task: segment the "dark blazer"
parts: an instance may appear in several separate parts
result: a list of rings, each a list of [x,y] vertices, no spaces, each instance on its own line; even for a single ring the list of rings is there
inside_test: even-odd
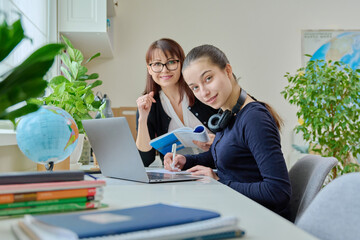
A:
[[[148,122],[147,122],[150,139],[153,139],[166,133],[168,133],[168,129],[171,119],[164,110],[160,100],[159,94],[153,96],[157,103],[153,103],[148,117]],[[207,126],[208,120],[212,115],[217,113],[218,111],[204,104],[195,98],[195,103],[191,106],[187,107],[201,122],[204,126]],[[139,151],[145,167],[149,166],[155,159],[155,152],[156,154],[154,147],[150,151],[146,152]],[[136,129],[138,129],[138,123],[139,113],[137,110],[136,119]],[[164,155],[160,154],[161,159],[163,160],[163,156]]]

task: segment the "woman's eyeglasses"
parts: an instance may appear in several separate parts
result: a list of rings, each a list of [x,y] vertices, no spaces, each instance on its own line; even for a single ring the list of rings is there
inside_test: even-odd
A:
[[[149,65],[151,68],[153,72],[158,73],[162,71],[164,66],[166,66],[166,67],[169,71],[173,71],[177,69],[179,64],[179,60],[170,60],[164,64],[160,62],[158,62],[150,63]]]

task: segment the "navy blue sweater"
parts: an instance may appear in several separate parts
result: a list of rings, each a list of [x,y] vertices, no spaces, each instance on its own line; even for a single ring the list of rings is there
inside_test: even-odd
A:
[[[291,194],[291,187],[285,162],[281,149],[279,132],[275,122],[269,111],[260,102],[251,102],[244,107],[231,121],[227,127],[222,131],[217,133],[212,145],[210,151],[197,155],[187,155],[184,170],[196,165],[202,165],[218,169],[217,173],[221,183],[225,184],[282,216],[288,218],[289,211],[288,207]]]

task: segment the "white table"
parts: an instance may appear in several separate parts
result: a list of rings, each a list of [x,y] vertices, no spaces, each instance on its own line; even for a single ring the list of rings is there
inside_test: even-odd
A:
[[[205,178],[198,181],[167,183],[146,184],[115,179],[105,178],[107,182],[104,193],[104,198],[103,202],[109,204],[110,209],[119,208],[125,208],[162,202],[168,204],[174,204],[186,207],[192,207],[206,209],[216,211],[225,216],[236,216],[239,220],[239,226],[246,231],[246,235],[241,239],[274,239],[279,240],[283,239],[302,240],[306,240],[317,239],[295,226],[295,225],[239,193],[224,185],[210,178]],[[11,232],[10,225],[18,220],[16,219],[9,219],[5,220],[0,220],[0,239],[5,239],[10,240],[15,238]]]

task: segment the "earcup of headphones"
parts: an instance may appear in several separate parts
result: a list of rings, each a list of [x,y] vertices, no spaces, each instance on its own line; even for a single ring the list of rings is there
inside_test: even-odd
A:
[[[225,110],[222,114],[216,113],[218,114],[213,115],[209,118],[208,125],[209,129],[213,132],[218,132],[225,128],[230,120],[232,116],[232,115],[231,111],[227,110]]]
[[[208,126],[211,131],[215,133],[221,130],[218,124],[221,117],[221,114],[218,113],[213,115],[209,118],[208,122]]]

